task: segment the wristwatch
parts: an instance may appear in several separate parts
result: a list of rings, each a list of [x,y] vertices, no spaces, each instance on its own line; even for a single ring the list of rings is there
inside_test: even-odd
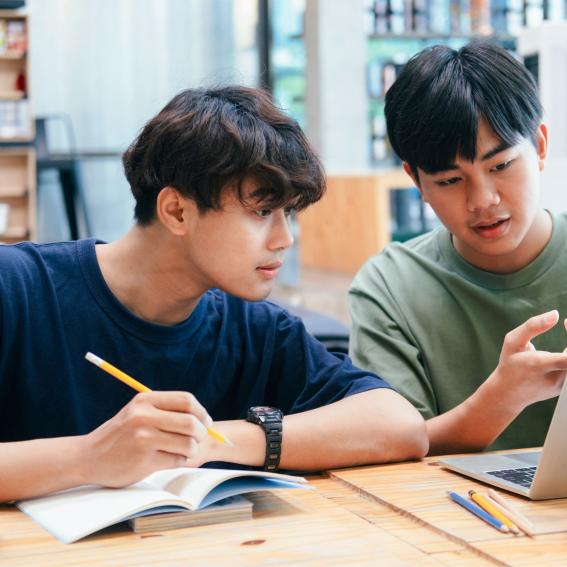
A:
[[[266,450],[264,466],[264,470],[269,471],[276,471],[279,465],[281,454],[283,413],[277,408],[266,406],[257,406],[249,408],[247,415],[247,421],[260,425],[264,430],[266,438]]]

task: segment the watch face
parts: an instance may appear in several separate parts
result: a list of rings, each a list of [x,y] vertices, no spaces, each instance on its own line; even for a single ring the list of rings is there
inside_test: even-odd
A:
[[[263,421],[266,419],[274,418],[279,419],[283,419],[283,414],[280,409],[274,407],[266,406],[257,406],[251,407],[248,411],[248,420],[257,421],[255,420]]]
[[[250,409],[257,413],[271,413],[275,411],[279,411],[278,409],[273,407],[267,406],[256,406]]]

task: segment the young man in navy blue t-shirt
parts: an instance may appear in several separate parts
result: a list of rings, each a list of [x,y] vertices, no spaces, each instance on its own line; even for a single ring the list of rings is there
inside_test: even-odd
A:
[[[161,468],[221,462],[274,469],[319,469],[420,457],[428,451],[424,423],[415,409],[377,376],[353,367],[347,356],[331,354],[308,334],[300,321],[264,299],[271,291],[286,249],[292,244],[287,215],[320,199],[324,189],[324,173],[298,125],[273,105],[266,93],[238,86],[209,90],[186,90],[175,97],[141,132],[122,158],[135,201],[136,225],[120,240],[107,244],[93,240],[39,245],[24,243],[0,249],[0,500],[30,497],[83,484],[123,487]],[[140,395],[83,359],[89,350],[152,388]],[[213,426],[235,444],[221,444],[206,433]]]

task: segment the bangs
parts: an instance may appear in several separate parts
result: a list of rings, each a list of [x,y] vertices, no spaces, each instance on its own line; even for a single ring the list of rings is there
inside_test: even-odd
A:
[[[534,141],[542,113],[535,83],[527,70],[502,49],[490,44],[473,42],[457,52],[445,46],[437,46],[427,49],[410,59],[386,95],[385,111],[389,138],[395,153],[416,172],[418,168],[429,174],[449,169],[455,162],[457,157],[470,161],[476,160],[479,123],[483,119],[502,144],[509,147],[516,145],[522,137]]]
[[[239,200],[244,204],[248,204],[252,201],[269,209],[286,208],[300,211],[321,199],[325,189],[325,183],[321,176],[321,171],[317,167],[313,172],[305,163],[302,171],[300,167],[291,173],[273,164],[264,163],[260,167],[246,171],[245,176],[241,176],[236,186],[236,190]],[[255,180],[257,187],[251,195],[244,195],[243,185],[244,180],[250,178]]]

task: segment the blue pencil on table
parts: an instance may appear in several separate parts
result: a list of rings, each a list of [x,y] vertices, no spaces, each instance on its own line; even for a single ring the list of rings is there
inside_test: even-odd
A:
[[[447,491],[448,496],[455,502],[463,507],[498,530],[504,532],[509,532],[508,528],[499,520],[472,502],[452,491]]]

